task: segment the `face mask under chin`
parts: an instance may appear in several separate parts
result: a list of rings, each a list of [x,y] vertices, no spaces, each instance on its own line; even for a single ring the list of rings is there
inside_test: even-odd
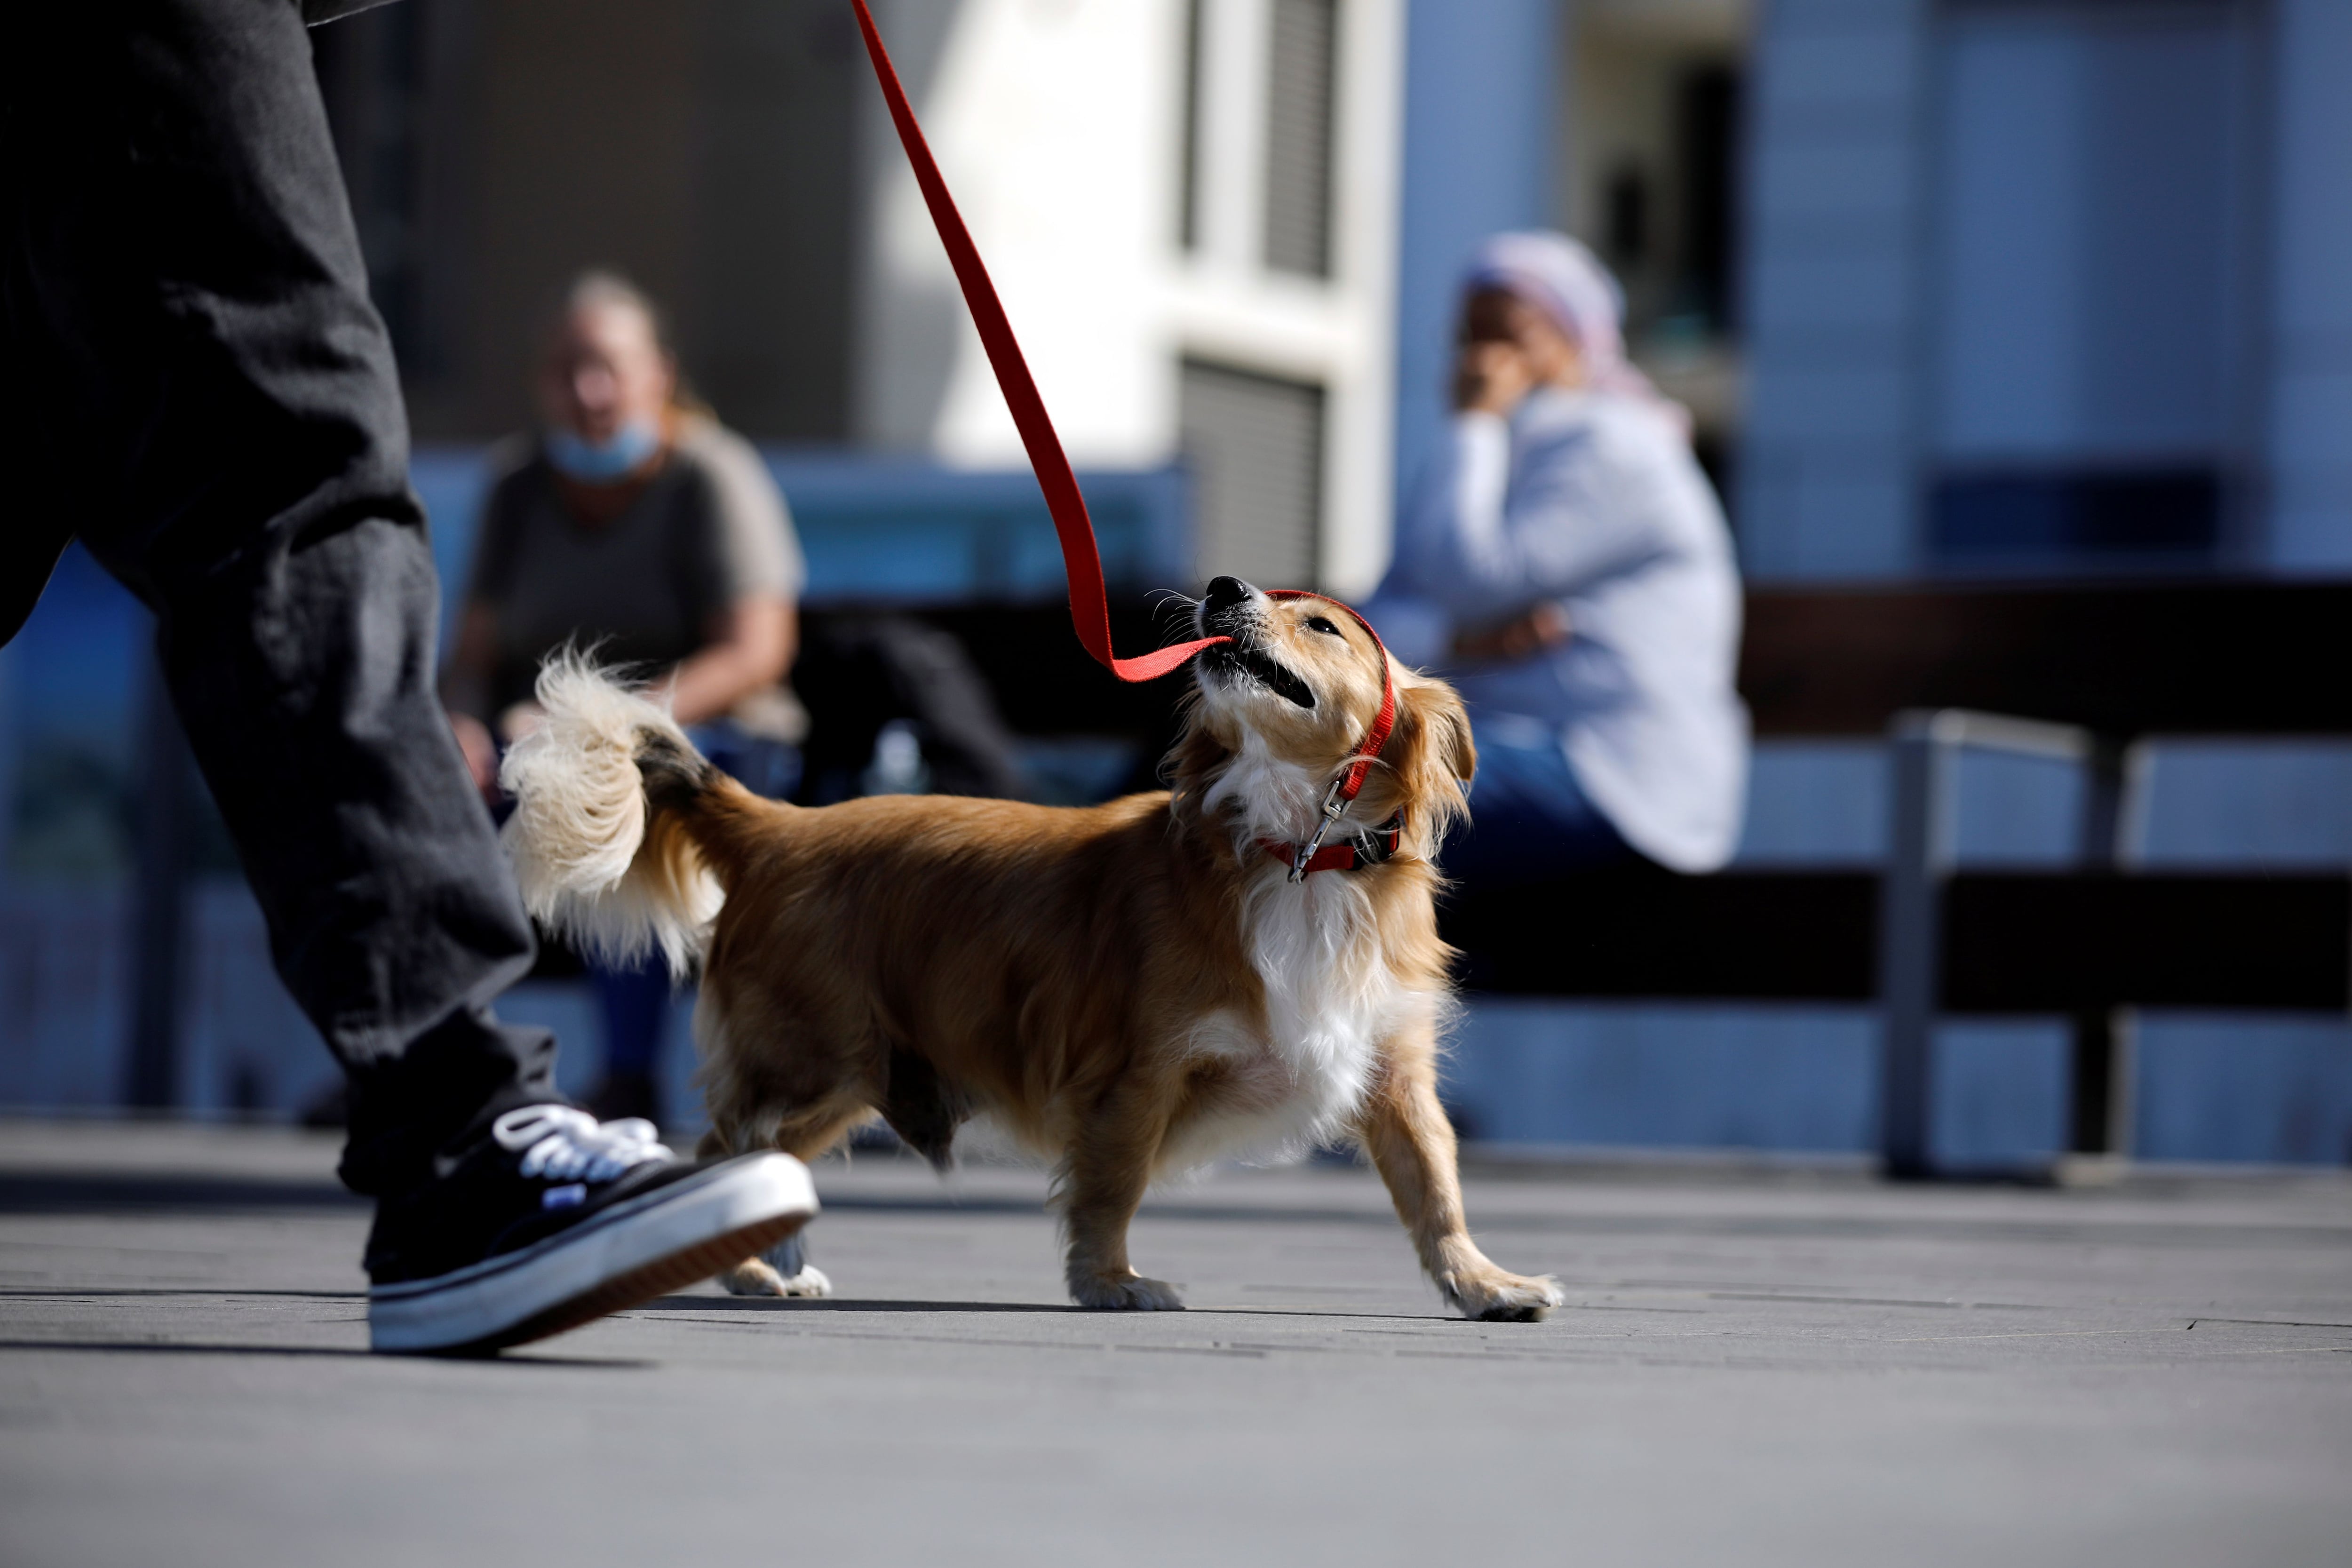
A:
[[[565,477],[583,483],[608,483],[626,476],[651,457],[660,445],[659,426],[650,419],[631,420],[604,442],[592,442],[569,430],[559,428],[547,432],[543,446],[551,464]]]

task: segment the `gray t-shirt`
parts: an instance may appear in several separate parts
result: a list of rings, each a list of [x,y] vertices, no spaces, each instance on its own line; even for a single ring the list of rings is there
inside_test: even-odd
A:
[[[468,580],[467,598],[492,609],[498,625],[497,652],[488,699],[493,714],[529,697],[541,661],[566,642],[597,646],[600,658],[653,675],[708,646],[716,616],[746,597],[798,595],[805,574],[784,500],[751,445],[706,418],[681,417],[668,460],[618,517],[602,526],[585,522],[562,503],[550,463],[536,442],[515,444],[486,500]]]

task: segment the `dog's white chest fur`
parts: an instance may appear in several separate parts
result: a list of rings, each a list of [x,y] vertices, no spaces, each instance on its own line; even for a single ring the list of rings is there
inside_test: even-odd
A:
[[[1379,1040],[1398,1024],[1409,998],[1394,976],[1367,900],[1346,873],[1321,873],[1297,886],[1271,868],[1254,888],[1244,909],[1244,938],[1265,992],[1270,1047],[1297,1079],[1297,1092],[1321,1122],[1354,1110],[1368,1086]]]
[[[1246,894],[1242,913],[1244,945],[1265,988],[1264,1023],[1223,1012],[1202,1019],[1192,1032],[1192,1050],[1219,1059],[1230,1074],[1230,1093],[1215,1110],[1179,1132],[1166,1163],[1189,1167],[1220,1156],[1263,1160],[1295,1157],[1339,1132],[1360,1105],[1376,1070],[1381,1043],[1433,999],[1407,988],[1395,975],[1367,900],[1344,873],[1318,873],[1302,885],[1290,884],[1271,860]]]
[[[1268,1158],[1294,1156],[1337,1132],[1361,1102],[1376,1064],[1379,1044],[1415,1009],[1433,1003],[1400,984],[1363,889],[1349,872],[1321,872],[1292,884],[1280,865],[1258,850],[1260,841],[1289,841],[1298,823],[1315,821],[1321,785],[1316,776],[1270,755],[1262,740],[1252,732],[1202,801],[1209,812],[1225,816],[1244,860],[1259,859],[1241,909],[1242,943],[1265,989],[1264,1025],[1222,1013],[1202,1020],[1193,1032],[1193,1049],[1221,1058],[1235,1079],[1231,1104],[1180,1134],[1172,1164],[1192,1164],[1221,1155]]]

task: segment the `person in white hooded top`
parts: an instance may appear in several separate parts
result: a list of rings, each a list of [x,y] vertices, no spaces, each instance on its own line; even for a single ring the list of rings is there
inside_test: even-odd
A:
[[[1467,883],[1526,880],[1641,857],[1683,873],[1716,870],[1733,855],[1745,805],[1748,717],[1734,688],[1742,600],[1731,542],[1718,502],[1690,451],[1685,411],[1663,398],[1623,356],[1621,289],[1585,247],[1558,233],[1499,234],[1482,246],[1465,277],[1452,423],[1434,459],[1410,491],[1400,516],[1392,568],[1367,611],[1400,659],[1445,673],[1470,704],[1479,758],[1469,826],[1447,844],[1444,869]]]

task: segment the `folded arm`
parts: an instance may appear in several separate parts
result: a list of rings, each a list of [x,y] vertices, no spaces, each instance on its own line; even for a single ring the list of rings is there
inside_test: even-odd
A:
[[[1456,416],[1437,465],[1412,498],[1400,522],[1395,583],[1444,606],[1462,625],[1475,626],[1518,616],[1538,602],[1567,597],[1646,549],[1635,521],[1636,498],[1607,494],[1608,475],[1598,473],[1584,437],[1547,442],[1526,456],[1514,475],[1510,427],[1500,416],[1473,412]]]

